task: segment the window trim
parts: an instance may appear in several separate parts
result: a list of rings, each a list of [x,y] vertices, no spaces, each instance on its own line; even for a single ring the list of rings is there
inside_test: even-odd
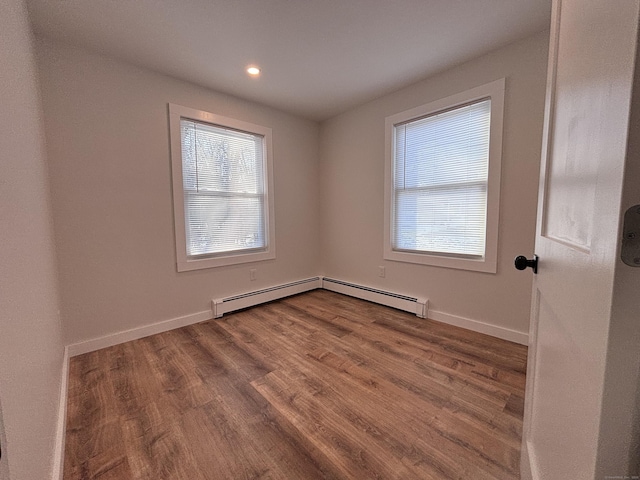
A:
[[[200,110],[168,103],[172,178],[173,211],[177,270],[179,272],[239,264],[274,259],[276,255],[275,240],[275,219],[273,177],[272,128],[270,128]],[[211,257],[191,258],[187,256],[186,243],[184,191],[183,187],[181,134],[180,119],[187,119],[206,123],[263,136],[263,161],[266,172],[265,179],[265,223],[267,247],[256,251],[233,252],[228,254],[222,253]]]
[[[385,122],[385,175],[384,208],[384,249],[383,258],[388,260],[450,268],[493,273],[497,272],[499,216],[502,144],[504,108],[505,78],[498,80],[386,117]],[[393,195],[395,126],[404,123],[481,100],[491,98],[490,138],[489,143],[489,166],[487,184],[487,207],[485,255],[481,258],[476,258],[416,251],[394,250],[392,246],[392,230],[394,226]]]

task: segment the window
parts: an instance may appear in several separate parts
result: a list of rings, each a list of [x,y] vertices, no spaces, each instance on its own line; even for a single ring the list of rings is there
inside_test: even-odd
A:
[[[170,104],[169,108],[176,243],[178,272],[275,258],[271,165],[271,129],[201,111]]]
[[[459,94],[391,116],[386,119],[387,150],[385,204],[385,259],[488,272],[496,272],[503,104],[504,100],[504,78]]]

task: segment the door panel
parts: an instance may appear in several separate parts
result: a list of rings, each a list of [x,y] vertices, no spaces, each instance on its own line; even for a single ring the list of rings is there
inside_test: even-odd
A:
[[[592,218],[595,195],[595,184],[598,159],[590,154],[591,150],[590,142],[594,137],[592,129],[597,128],[591,120],[592,115],[597,115],[593,96],[599,93],[589,87],[589,78],[581,55],[576,55],[576,48],[588,49],[592,38],[582,29],[564,25],[575,21],[575,13],[571,8],[579,8],[578,2],[565,2],[561,4],[562,12],[558,32],[555,68],[555,100],[550,113],[553,119],[553,133],[550,138],[549,149],[546,206],[544,210],[543,230],[542,235],[565,242],[571,246],[588,250],[591,244]]]
[[[564,329],[564,325],[545,298],[543,294],[539,294],[539,306],[537,348],[537,358],[534,381],[537,387],[534,402],[532,406],[532,427],[528,437],[537,452],[547,452],[544,456],[538,458],[538,468],[541,478],[589,478],[587,473],[593,470],[596,457],[585,459],[581,452],[593,450],[597,445],[598,422],[594,421],[593,413],[598,411],[597,392],[581,362],[584,355],[570,332]],[[562,430],[561,427],[569,422],[575,421],[571,428]],[[573,378],[565,378],[566,372],[575,372]]]

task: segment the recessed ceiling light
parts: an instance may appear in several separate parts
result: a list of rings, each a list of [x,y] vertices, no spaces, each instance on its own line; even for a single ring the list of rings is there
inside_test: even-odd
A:
[[[257,67],[252,65],[247,67],[246,71],[249,75],[254,77],[259,76],[261,72],[260,68]]]

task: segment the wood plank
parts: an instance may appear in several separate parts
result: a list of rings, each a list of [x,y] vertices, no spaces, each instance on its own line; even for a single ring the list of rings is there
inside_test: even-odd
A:
[[[123,453],[120,443],[122,433],[115,406],[112,399],[116,396],[108,379],[108,359],[105,351],[97,351],[74,358],[70,366],[69,393],[69,403],[67,411],[66,445],[65,452],[65,465],[69,464],[74,472],[83,472],[81,477],[69,476],[66,468],[64,478],[83,478],[86,472],[106,469],[107,460],[102,456],[102,452],[109,451],[112,457],[120,457]]]
[[[69,398],[64,479],[112,478],[141,480],[174,479],[181,480],[267,478],[290,479],[448,479],[517,480],[526,364],[526,347],[432,321],[332,292],[317,290],[228,315],[219,320],[200,323],[73,358],[70,365]]]

